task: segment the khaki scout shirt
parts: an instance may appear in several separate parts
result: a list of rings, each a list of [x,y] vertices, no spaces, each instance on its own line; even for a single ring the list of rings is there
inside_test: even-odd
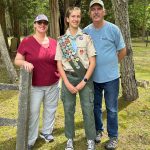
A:
[[[79,58],[81,62],[84,66],[87,70],[89,66],[89,58],[96,55],[96,52],[92,41],[90,36],[82,32],[83,31],[79,28],[75,37],[76,37],[75,42],[76,40],[77,50],[77,55]],[[65,71],[74,71],[67,59],[63,57],[63,54],[59,44],[59,43],[58,41],[56,51],[55,60],[61,60],[62,62],[63,67]],[[70,35],[71,36],[69,29],[66,32],[66,34],[70,40],[71,41]]]

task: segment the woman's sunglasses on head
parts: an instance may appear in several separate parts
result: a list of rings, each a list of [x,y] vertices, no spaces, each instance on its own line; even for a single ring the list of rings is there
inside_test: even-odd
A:
[[[37,20],[37,24],[42,25],[40,24],[48,25],[48,21],[42,20],[38,21]]]

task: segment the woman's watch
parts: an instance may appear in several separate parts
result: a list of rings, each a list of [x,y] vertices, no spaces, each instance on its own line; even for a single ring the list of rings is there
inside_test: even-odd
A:
[[[86,84],[88,80],[88,79],[84,77],[83,80]]]

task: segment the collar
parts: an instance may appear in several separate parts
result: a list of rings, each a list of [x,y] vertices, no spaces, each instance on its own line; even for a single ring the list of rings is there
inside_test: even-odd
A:
[[[79,27],[75,36],[72,36],[69,30],[69,28],[68,28],[65,34],[66,36],[72,39],[75,39],[79,36],[83,35],[83,33],[81,29]]]

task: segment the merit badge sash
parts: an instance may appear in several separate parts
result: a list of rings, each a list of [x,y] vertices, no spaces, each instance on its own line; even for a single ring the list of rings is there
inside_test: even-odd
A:
[[[79,77],[82,77],[83,78],[86,72],[86,70],[80,60],[75,49],[73,48],[71,43],[70,40],[67,35],[64,35],[58,38],[58,42],[62,51],[63,55],[63,57],[67,59],[67,60],[70,64]]]

